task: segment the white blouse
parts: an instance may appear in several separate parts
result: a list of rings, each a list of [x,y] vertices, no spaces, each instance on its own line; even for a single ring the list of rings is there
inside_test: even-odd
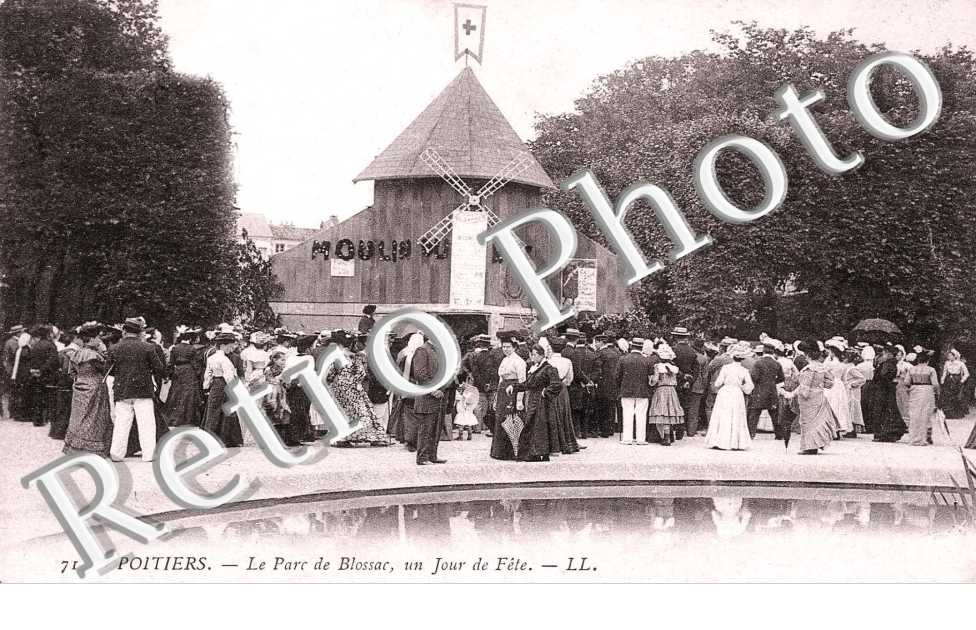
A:
[[[513,379],[520,383],[526,381],[526,362],[519,356],[514,351],[511,355],[504,357],[499,366],[498,371],[500,381]]]
[[[237,376],[237,371],[230,359],[220,350],[216,350],[207,358],[206,367],[203,380],[203,389],[209,389],[213,378],[223,378],[227,383]]]

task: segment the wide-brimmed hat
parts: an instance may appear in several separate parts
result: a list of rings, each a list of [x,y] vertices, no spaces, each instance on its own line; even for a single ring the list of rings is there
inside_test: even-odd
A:
[[[726,336],[719,343],[719,345],[732,346],[738,343],[738,340],[734,338]]]
[[[671,332],[671,336],[690,336],[689,330],[685,327],[680,326],[676,326]]]
[[[236,342],[239,340],[236,334],[232,332],[218,331],[214,337],[214,341],[218,344],[222,344]]]
[[[519,331],[515,330],[506,330],[504,331],[500,331],[496,333],[496,336],[501,342],[516,343],[520,340]]]
[[[574,339],[578,338],[582,335],[579,329],[573,328],[567,328],[563,335],[569,339]]]
[[[635,346],[642,347],[645,342],[645,339],[641,337],[636,337],[635,335],[630,341],[631,347]]]
[[[9,331],[8,329],[7,334],[14,335],[20,334],[26,330],[25,326],[20,324],[13,326]]]
[[[145,318],[141,317],[134,317],[125,319],[122,325],[123,330],[134,330],[140,332],[144,331],[147,325]]]

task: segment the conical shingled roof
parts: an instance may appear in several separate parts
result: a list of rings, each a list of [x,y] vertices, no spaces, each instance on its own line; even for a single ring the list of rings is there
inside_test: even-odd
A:
[[[554,184],[526,147],[480,83],[471,68],[465,68],[455,78],[427,107],[354,181],[405,178],[438,177],[436,173],[419,157],[426,148],[433,148],[462,178],[491,179],[518,155],[528,155],[532,165],[512,181],[544,188],[555,188]]]

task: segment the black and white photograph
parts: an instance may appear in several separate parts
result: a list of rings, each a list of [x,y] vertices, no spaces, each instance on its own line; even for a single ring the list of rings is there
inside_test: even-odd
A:
[[[0,583],[398,583],[976,583],[976,364],[976,111],[976,4],[971,0],[471,0],[1,0],[0,25]]]

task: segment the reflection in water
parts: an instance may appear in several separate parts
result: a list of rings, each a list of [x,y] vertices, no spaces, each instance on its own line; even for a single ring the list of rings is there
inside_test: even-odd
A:
[[[766,537],[787,534],[845,534],[874,531],[932,533],[956,531],[963,527],[961,510],[953,506],[924,502],[873,503],[864,501],[723,497],[636,498],[630,497],[594,498],[499,499],[427,504],[420,503],[347,509],[329,509],[328,504],[305,512],[273,513],[275,508],[266,508],[267,516],[184,529],[184,540],[226,540],[264,542],[277,540],[358,541],[380,544],[469,545],[473,543],[497,545],[522,542],[564,544],[611,541],[623,549],[629,543],[662,544],[680,539],[729,539],[759,535]]]

